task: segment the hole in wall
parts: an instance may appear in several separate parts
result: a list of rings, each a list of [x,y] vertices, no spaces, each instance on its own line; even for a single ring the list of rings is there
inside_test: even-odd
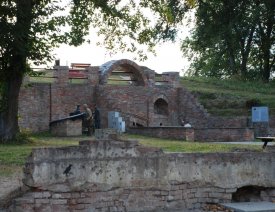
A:
[[[266,190],[266,188],[264,187],[258,186],[254,186],[250,185],[252,186],[247,186],[236,189],[238,190],[234,193],[232,193],[232,202],[253,202],[262,201],[261,192],[262,191]]]

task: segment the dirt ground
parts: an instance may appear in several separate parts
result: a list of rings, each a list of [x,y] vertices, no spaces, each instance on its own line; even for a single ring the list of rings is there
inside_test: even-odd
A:
[[[10,175],[6,176],[0,176],[0,212],[5,210],[2,209],[8,204],[11,199],[19,194],[20,194],[23,185],[22,180],[23,174],[22,170],[16,170],[15,172]]]

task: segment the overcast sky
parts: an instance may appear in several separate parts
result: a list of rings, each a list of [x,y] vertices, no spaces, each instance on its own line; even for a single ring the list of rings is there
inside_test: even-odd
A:
[[[73,47],[66,45],[61,45],[61,47],[55,50],[56,59],[60,59],[60,64],[70,66],[71,63],[89,63],[93,66],[99,66],[106,62],[111,61],[109,60],[128,59],[132,60],[139,65],[147,66],[149,68],[159,73],[168,71],[179,72],[182,76],[184,70],[188,67],[190,63],[180,50],[180,41],[173,43],[165,43],[157,46],[156,51],[157,55],[155,56],[149,53],[148,54],[148,60],[141,62],[133,59],[136,55],[128,53],[121,53],[114,55],[110,56],[107,50],[102,47],[97,46],[96,43],[99,38],[94,36],[96,35],[95,31],[91,31],[90,36],[87,38],[91,40],[91,44],[84,44],[78,47]],[[190,27],[185,26],[185,28],[182,28],[180,34],[179,38],[182,39],[189,35]],[[190,14],[192,18],[194,13],[192,11]]]
[[[59,48],[55,50],[56,58],[60,60],[61,65],[69,65],[69,67],[71,63],[89,63],[93,66],[99,66],[102,64],[111,60],[126,59],[133,60],[134,55],[127,53],[121,53],[114,55],[109,55],[107,50],[102,47],[97,46],[92,43],[90,44],[84,44],[78,47],[72,47],[67,45],[63,45]],[[189,63],[187,59],[183,57],[182,53],[180,50],[180,46],[179,42],[177,43],[167,43],[160,45],[156,48],[156,56],[148,53],[148,60],[142,62],[135,60],[134,61],[139,65],[143,65],[159,73],[167,71],[175,71],[179,72],[183,69],[189,65]]]

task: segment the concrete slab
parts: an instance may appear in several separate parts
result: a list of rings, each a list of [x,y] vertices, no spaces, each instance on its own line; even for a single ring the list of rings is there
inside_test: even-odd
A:
[[[241,202],[237,203],[228,203],[220,204],[223,206],[227,208],[232,209],[236,212],[275,212],[275,203],[269,202]]]

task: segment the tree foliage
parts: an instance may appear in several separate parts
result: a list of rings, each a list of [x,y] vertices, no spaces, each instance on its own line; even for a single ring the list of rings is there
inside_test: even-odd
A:
[[[207,0],[209,1],[198,0],[197,2],[195,15],[196,19],[196,24],[191,36],[184,41],[182,45],[182,50],[194,60],[189,70],[189,74],[216,77],[220,78],[229,77],[237,77],[241,79],[261,79],[266,82],[270,79],[270,75],[274,72],[275,39],[274,38],[275,32],[274,28],[275,2],[272,0],[249,0],[245,1],[241,0]]]

